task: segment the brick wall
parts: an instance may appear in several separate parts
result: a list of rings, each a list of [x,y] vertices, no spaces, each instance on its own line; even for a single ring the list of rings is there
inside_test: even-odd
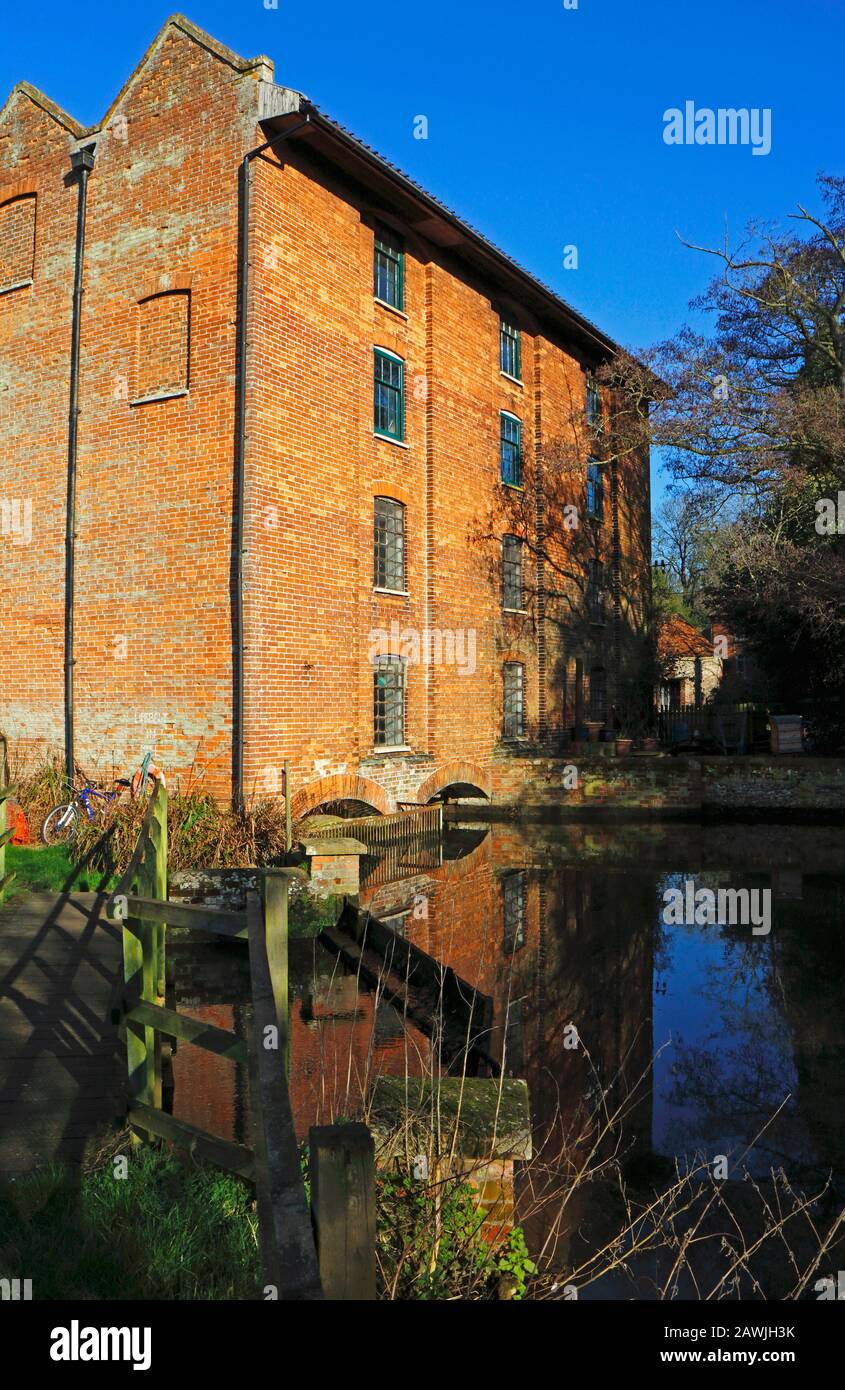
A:
[[[230,788],[232,703],[230,594],[238,160],[256,140],[259,80],[269,69],[224,60],[176,24],[167,26],[100,129],[89,136],[64,126],[21,90],[0,120],[0,186],[29,177],[38,192],[38,238],[33,285],[0,297],[6,389],[1,396],[6,489],[32,497],[32,545],[2,548],[4,611],[15,613],[14,628],[5,622],[0,655],[1,722],[15,744],[33,740],[36,752],[62,747],[63,594],[69,343],[77,191],[66,181],[72,148],[95,141],[95,165],[89,179],[82,319],[76,544],[75,669],[76,748],[81,765],[107,773],[136,765],[146,747],[169,772],[205,766],[211,787],[225,795]]]
[[[527,733],[555,738],[572,718],[560,674],[575,658],[529,563],[530,598],[521,617],[501,613],[500,540],[522,502],[499,481],[499,412],[520,417],[526,468],[571,427],[573,403],[583,401],[587,362],[560,325],[547,322],[366,189],[343,163],[330,164],[303,139],[253,162],[248,307],[245,520],[245,792],[280,794],[280,764],[290,759],[301,814],[338,788],[383,810],[459,779],[485,791],[502,721],[502,667],[509,660],[525,666]],[[125,770],[149,747],[171,776],[196,772],[221,797],[230,791],[232,748],[232,544],[239,161],[266,133],[257,120],[272,76],[267,60],[239,60],[179,20],[169,21],[98,130],[87,133],[25,88],[18,89],[0,117],[0,208],[39,199],[33,285],[0,295],[0,340],[4,344],[1,422],[9,496],[32,498],[32,544],[2,538],[2,592],[16,614],[2,634],[0,723],[18,749],[60,749],[62,741],[63,603],[68,367],[76,189],[66,179],[71,149],[96,144],[89,184],[80,386],[74,671],[77,756],[85,768]],[[398,633],[442,635],[441,656],[407,664],[405,746],[386,755],[373,746],[372,635],[395,626]],[[393,497],[406,508],[406,593],[380,594],[373,585],[373,508],[375,495]],[[407,431],[401,445],[373,433],[373,352],[378,346],[404,359]],[[373,238],[382,220],[404,235],[405,310],[394,313],[373,297]],[[522,327],[522,383],[499,371],[498,332],[503,311]],[[611,627],[594,636],[592,660],[611,666]],[[639,511],[647,510],[647,460],[634,464]],[[611,564],[613,521],[608,515],[598,548]],[[524,520],[528,537],[542,520],[532,496]],[[633,560],[638,577],[649,572],[644,551]],[[567,538],[554,542],[566,564]]]

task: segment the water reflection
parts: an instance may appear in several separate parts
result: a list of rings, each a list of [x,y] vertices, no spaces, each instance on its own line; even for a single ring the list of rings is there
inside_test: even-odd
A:
[[[561,1259],[597,1190],[587,1187],[574,1197],[563,1220],[558,1199],[586,1158],[599,1165],[615,1159],[630,1173],[660,1171],[661,1160],[689,1162],[697,1152],[728,1155],[734,1176],[741,1156],[754,1173],[766,1172],[774,1162],[798,1178],[819,1169],[845,1176],[843,1118],[845,875],[839,831],[817,827],[660,825],[524,827],[512,823],[450,830],[441,852],[370,862],[363,877],[361,905],[482,992],[491,1002],[487,1048],[510,1075],[524,1077],[529,1085],[541,1182],[527,1227],[535,1248],[559,1244]],[[311,1124],[354,1115],[374,1076],[426,1073],[439,1067],[436,1041],[359,983],[317,941],[303,941],[292,950],[292,1101],[300,1136]],[[242,947],[173,948],[170,953],[176,1007],[226,1027],[239,1026],[248,991]],[[176,1112],[194,1123],[243,1140],[248,1099],[241,1070],[200,1050],[181,1046],[174,1063]],[[666,926],[662,919],[663,889],[681,876],[706,885],[765,886],[773,891],[772,931],[765,937],[738,926]],[[606,1133],[597,1136],[596,1114],[607,1119]]]

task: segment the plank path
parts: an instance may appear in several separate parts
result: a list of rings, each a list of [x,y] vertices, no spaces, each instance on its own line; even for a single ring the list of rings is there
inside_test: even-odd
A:
[[[87,1140],[104,1130],[125,1112],[125,1047],[120,1043],[112,1012],[119,1007],[122,987],[122,944],[120,927],[105,920],[105,897],[92,893],[22,893],[0,908],[0,1178],[18,1175],[57,1158],[75,1167],[80,1163]]]

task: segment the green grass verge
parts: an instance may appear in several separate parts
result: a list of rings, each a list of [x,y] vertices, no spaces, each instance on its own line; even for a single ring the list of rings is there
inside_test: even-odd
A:
[[[74,869],[74,865],[68,847],[63,845],[49,846],[10,846],[6,850],[6,873],[15,873],[15,879],[6,891],[4,901],[24,891],[38,891],[59,893],[64,889]],[[83,872],[74,882],[73,887],[77,892],[94,891],[101,886],[102,876],[99,872]],[[112,886],[117,879],[107,881],[106,887]]]
[[[56,1164],[6,1185],[0,1196],[0,1277],[31,1279],[34,1300],[78,1299],[227,1300],[261,1299],[262,1280],[252,1193],[248,1186],[212,1168],[185,1164],[170,1152],[148,1148],[132,1153],[127,1137],[121,1148],[127,1176],[118,1176],[123,1166],[111,1155],[73,1186],[66,1171]]]

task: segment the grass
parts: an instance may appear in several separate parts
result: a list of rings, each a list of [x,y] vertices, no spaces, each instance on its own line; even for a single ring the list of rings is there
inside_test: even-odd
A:
[[[37,1300],[73,1299],[232,1300],[261,1299],[262,1281],[252,1192],[245,1183],[214,1169],[183,1161],[168,1150],[145,1147],[135,1152],[123,1133],[75,1186],[61,1165],[52,1165],[6,1185],[0,1196],[0,1277],[32,1279],[32,1297]],[[126,1177],[119,1176],[121,1155],[125,1160]]]
[[[64,845],[48,846],[10,846],[6,850],[6,872],[15,874],[15,878],[4,894],[3,900],[7,901],[18,893],[25,891],[38,891],[58,893],[64,889],[75,867],[68,847]],[[79,892],[94,891],[102,885],[102,875],[98,872],[83,872],[74,882],[74,889]],[[112,886],[106,882],[105,887]]]

